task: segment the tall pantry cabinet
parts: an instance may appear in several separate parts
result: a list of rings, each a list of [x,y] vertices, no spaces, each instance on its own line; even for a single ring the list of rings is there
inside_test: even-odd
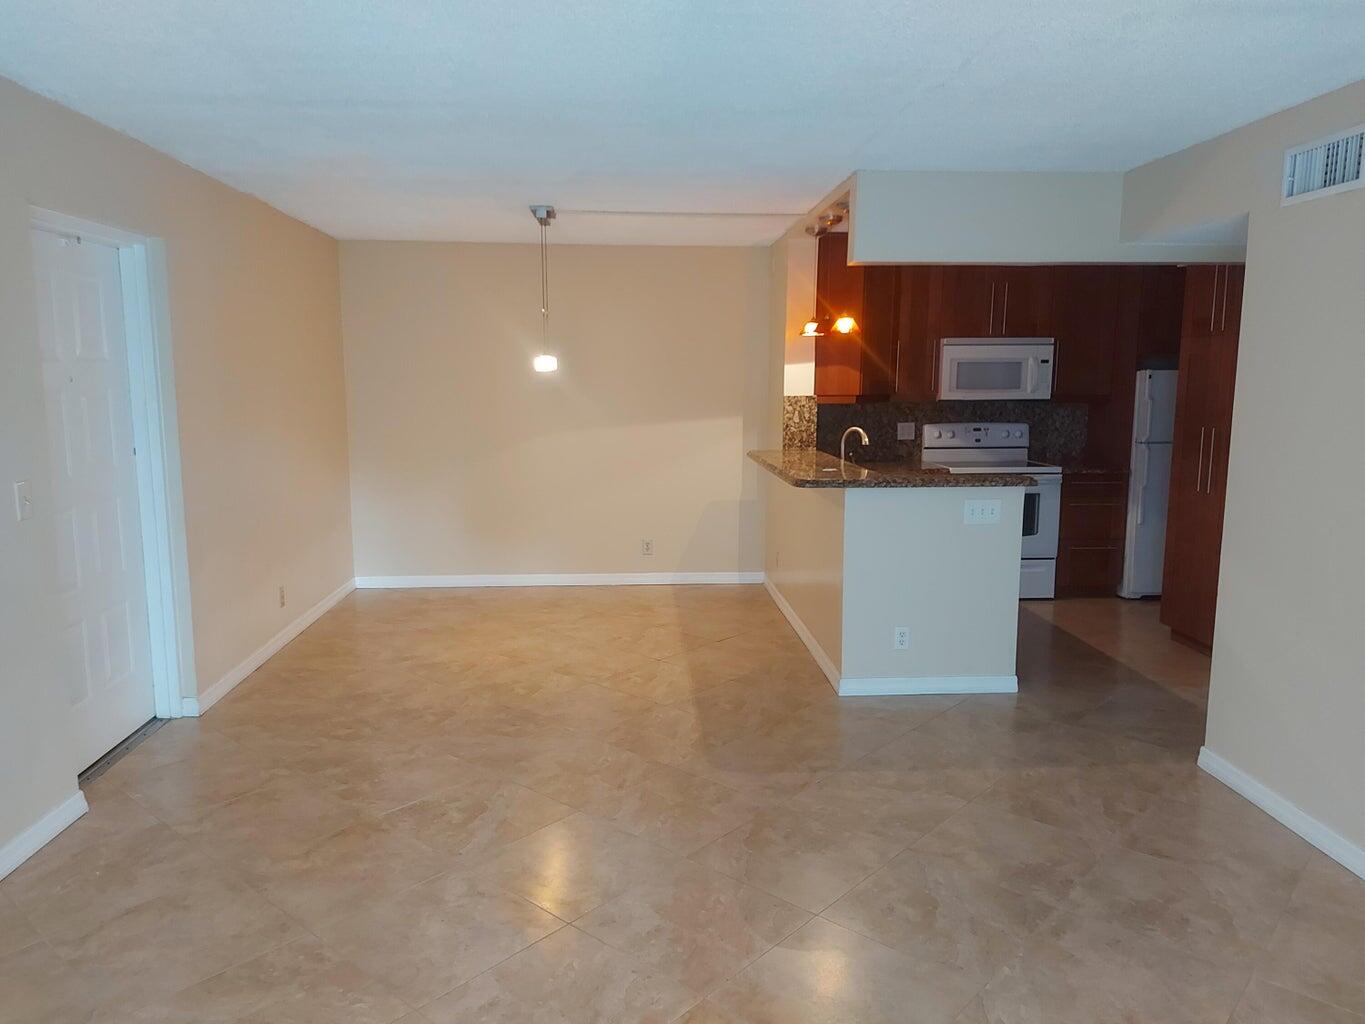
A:
[[[1242,264],[1196,265],[1187,268],[1166,542],[1161,619],[1178,636],[1206,649],[1212,647],[1220,556],[1244,272]]]

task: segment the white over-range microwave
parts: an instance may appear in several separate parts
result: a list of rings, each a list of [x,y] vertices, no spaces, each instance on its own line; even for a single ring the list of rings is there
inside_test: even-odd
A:
[[[1047,400],[1052,394],[1055,343],[1053,338],[1018,338],[986,337],[982,338],[944,338],[941,343],[938,379],[938,398],[950,400]]]

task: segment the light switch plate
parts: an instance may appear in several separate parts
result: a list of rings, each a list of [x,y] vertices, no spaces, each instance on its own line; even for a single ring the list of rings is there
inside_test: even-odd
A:
[[[969,499],[964,502],[963,523],[971,525],[982,525],[1000,523],[1002,516],[1002,501],[998,499]]]
[[[915,423],[913,422],[901,422],[897,423],[897,439],[903,441],[913,440],[915,437]]]
[[[29,481],[18,481],[14,483],[15,505],[15,511],[17,520],[22,522],[31,519],[33,515],[33,503]]]

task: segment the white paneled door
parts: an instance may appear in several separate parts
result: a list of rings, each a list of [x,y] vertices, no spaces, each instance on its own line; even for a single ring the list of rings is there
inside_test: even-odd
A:
[[[52,497],[57,549],[62,662],[78,770],[91,764],[155,715],[149,632],[123,302],[118,251],[111,247],[35,229],[31,233],[37,284],[39,336],[52,466]]]

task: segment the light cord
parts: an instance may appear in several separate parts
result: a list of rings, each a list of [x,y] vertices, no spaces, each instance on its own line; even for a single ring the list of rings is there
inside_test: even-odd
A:
[[[548,330],[549,310],[548,287],[548,240],[546,223],[542,222],[540,226],[541,256],[542,321],[542,351],[548,352]]]

